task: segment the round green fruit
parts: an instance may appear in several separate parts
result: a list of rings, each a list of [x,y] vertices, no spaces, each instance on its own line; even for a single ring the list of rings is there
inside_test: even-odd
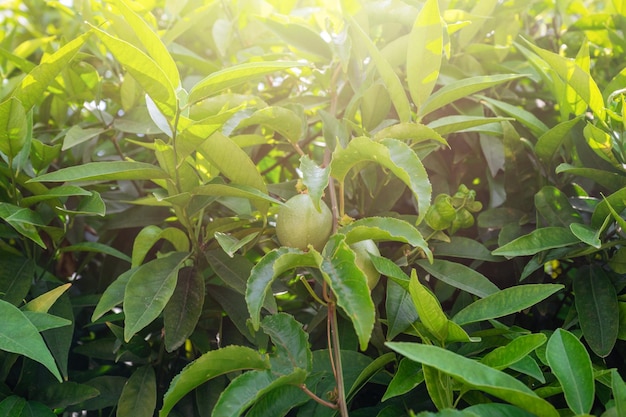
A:
[[[276,234],[281,245],[306,250],[308,245],[312,245],[318,251],[322,249],[330,236],[332,229],[332,214],[327,205],[323,202],[320,203],[321,212],[316,209],[310,196],[306,194],[299,194],[286,201],[285,205],[280,207],[277,215],[276,226]]]
[[[368,253],[376,256],[380,256],[380,253],[375,243],[371,240],[363,240],[350,245],[351,249],[355,252],[356,257],[355,262],[358,267],[364,272],[367,278],[369,290],[372,290],[377,284],[380,278],[380,274],[373,264],[368,254]]]

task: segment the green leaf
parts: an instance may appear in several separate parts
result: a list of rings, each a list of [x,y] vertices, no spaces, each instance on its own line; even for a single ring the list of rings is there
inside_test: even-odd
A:
[[[236,65],[213,73],[203,79],[190,90],[188,100],[189,105],[190,105],[209,97],[225,89],[235,87],[246,82],[255,80],[263,76],[285,69],[303,66],[303,63],[292,61],[269,61],[267,62],[253,62]]]
[[[22,310],[32,311],[36,312],[47,313],[54,303],[71,287],[72,283],[66,283],[55,288],[37,297],[30,301],[22,307]]]
[[[135,267],[123,273],[114,281],[108,286],[101,296],[92,314],[91,320],[95,321],[102,317],[106,312],[123,303],[126,286],[131,276],[135,273],[137,268]]]
[[[77,37],[69,42],[52,54],[44,56],[39,64],[23,78],[21,82],[14,90],[12,96],[21,102],[24,109],[27,113],[37,103],[43,99],[45,91],[54,83],[54,79],[67,67],[70,62],[90,36],[90,32]]]
[[[394,139],[385,139],[375,142],[365,137],[358,137],[353,139],[345,149],[338,147],[334,152],[331,164],[331,175],[342,183],[349,171],[354,167],[364,162],[375,162],[388,169],[409,187],[418,201],[418,219],[416,223],[420,223],[427,211],[431,198],[432,188],[423,164],[413,150],[404,143]]]
[[[616,408],[618,416],[623,415],[626,411],[626,385],[624,382],[617,369],[613,369],[611,372],[611,385]]]
[[[433,367],[423,364],[422,367],[426,388],[431,400],[437,409],[445,413],[445,410],[451,409],[453,406],[453,401],[452,382],[450,377],[444,373]]]
[[[580,240],[590,246],[600,249],[601,245],[601,241],[599,237],[601,230],[594,229],[589,226],[582,224],[576,223],[572,223],[569,227],[571,232]]]
[[[420,118],[438,109],[459,99],[464,98],[485,89],[526,76],[527,75],[509,74],[499,74],[495,75],[478,76],[467,78],[449,83],[430,96],[418,111]]]
[[[417,312],[408,291],[394,281],[390,279],[387,283],[387,295],[385,299],[387,322],[387,334],[386,339],[391,340],[404,331],[413,323],[418,319]],[[388,260],[385,258],[376,257],[375,260],[383,259]],[[395,265],[390,260],[388,261]]]
[[[493,256],[490,250],[488,249],[480,242],[470,238],[459,236],[451,236],[449,242],[434,241],[429,242],[432,249],[439,257],[445,257],[460,258],[491,262],[498,262],[503,260],[505,258]]]
[[[86,241],[74,245],[64,246],[59,249],[60,252],[90,252],[106,254],[119,259],[131,263],[131,258],[127,256],[127,255],[112,247],[98,242],[92,242]]]
[[[174,292],[177,280],[178,272],[184,262],[189,256],[187,252],[173,252],[167,256],[153,260],[137,268],[130,277],[125,290],[123,307],[125,315],[124,340],[127,342],[137,333],[159,316]]]
[[[25,258],[4,252],[0,252],[0,265],[3,265],[0,269],[0,295],[3,300],[14,305],[20,305],[29,292],[31,283],[35,275],[35,262],[31,259]]]
[[[487,103],[511,117],[512,117],[530,130],[534,136],[539,137],[546,133],[550,129],[545,124],[532,113],[520,107],[486,96],[478,95],[477,97],[482,101]]]
[[[591,226],[595,228],[600,228],[604,222],[607,216],[611,215],[613,210],[615,219],[620,218],[619,214],[626,208],[626,188],[622,188],[610,195],[603,198],[596,206],[592,215],[591,222]]]
[[[422,250],[431,263],[433,259],[431,250],[421,234],[414,226],[404,220],[388,217],[367,217],[355,221],[341,228],[339,232],[346,236],[346,242],[350,244],[367,239],[389,241],[397,241],[407,243]]]
[[[568,405],[575,414],[585,414],[589,413],[593,405],[595,394],[594,378],[591,360],[587,351],[582,343],[571,333],[562,329],[557,329],[550,338],[547,345],[546,358],[551,369],[561,385]]]
[[[559,148],[575,125],[584,117],[582,115],[560,123],[550,129],[538,137],[534,150],[537,156],[545,163],[550,163],[554,158]]]
[[[133,12],[125,0],[116,0],[114,3],[120,11],[125,21],[134,32],[137,38],[157,65],[163,72],[175,90],[180,84],[180,76],[175,62],[168,51],[166,47],[158,36],[143,19]]]
[[[464,411],[472,412],[481,417],[533,417],[536,416],[520,408],[508,404],[494,403],[482,403],[473,405],[464,409]]]
[[[556,174],[565,173],[591,179],[600,185],[610,190],[617,190],[626,187],[626,176],[620,173],[612,172],[603,169],[587,168],[578,168],[566,163],[562,163],[557,166],[555,170]]]
[[[284,313],[277,313],[264,318],[261,324],[263,331],[270,336],[272,342],[276,347],[276,354],[279,358],[288,362],[292,371],[298,368],[308,371],[312,369],[312,354],[309,347],[308,334],[303,330],[302,325],[295,320],[291,315]],[[274,364],[271,369],[276,372]]]
[[[205,296],[205,283],[202,274],[198,273],[195,268],[184,268],[179,272],[175,290],[164,309],[164,329],[165,347],[168,352],[172,352],[179,347],[182,346],[195,329],[203,309]]]
[[[573,223],[582,223],[582,216],[573,208],[566,195],[554,186],[544,186],[540,191],[536,193],[534,198],[535,206],[540,215],[546,220],[549,226],[569,227]]]
[[[390,363],[396,361],[396,355],[392,352],[388,352],[383,355],[376,357],[368,366],[363,369],[349,389],[347,395],[347,401],[351,401],[364,386],[369,381],[379,372],[384,369]]]
[[[16,307],[6,301],[0,300],[0,314],[5,322],[0,328],[0,349],[6,351],[23,355],[42,364],[61,382],[62,378],[51,354],[37,329],[23,313]]]
[[[423,382],[424,382],[424,376],[421,364],[406,358],[402,358],[392,380],[389,384],[381,400],[383,402],[394,397],[405,394]]]
[[[21,208],[8,203],[0,202],[0,219],[4,220],[23,236],[33,241],[42,248],[46,249],[46,246],[39,234],[36,226],[44,226],[43,221],[38,212],[25,208]]]
[[[428,127],[434,130],[441,135],[446,135],[457,132],[469,131],[470,129],[485,125],[491,125],[500,122],[508,121],[514,119],[503,117],[489,117],[479,116],[457,115],[450,116],[444,116],[436,119],[429,123]],[[480,132],[479,128],[475,130]]]
[[[240,122],[237,128],[243,128],[257,124],[275,131],[292,143],[296,143],[301,139],[302,133],[302,119],[293,111],[285,107],[273,106],[269,106],[256,111],[249,117]]]
[[[159,417],[166,417],[170,412],[176,403],[181,400],[184,396],[195,388],[207,381],[218,376],[231,372],[248,369],[269,369],[269,358],[252,349],[242,346],[238,346],[232,345],[227,347],[212,351],[206,353],[185,367],[172,381],[168,390],[164,396],[163,401],[163,406],[159,413]]]
[[[33,311],[29,311],[27,310],[22,312],[37,329],[39,333],[48,330],[71,325],[73,322],[67,319],[50,314],[41,312]]]
[[[433,140],[447,146],[448,142],[438,133],[433,129],[420,123],[415,123],[397,123],[380,130],[374,135],[374,139],[377,141],[387,138],[410,141],[413,143],[418,143],[427,140]]]
[[[358,338],[361,350],[366,351],[375,323],[375,307],[367,283],[367,277],[355,263],[355,254],[344,240],[343,235],[336,235],[331,237],[324,250],[324,256],[319,265],[325,280],[337,298],[337,305],[343,309],[347,316],[352,322]]]
[[[18,154],[26,143],[27,125],[26,113],[23,106],[18,99],[11,97],[0,104],[0,152],[4,153],[11,161]]]
[[[573,281],[573,288],[575,295],[575,303],[581,328],[585,339],[594,353],[601,357],[605,357],[610,354],[616,342],[619,329],[619,306],[615,288],[611,280],[600,266],[586,265],[579,269],[577,274]]]
[[[353,30],[360,44],[364,45],[367,49],[378,72],[387,90],[398,115],[400,122],[409,122],[411,119],[411,114],[410,105],[403,86],[392,66],[385,58],[365,32],[353,18],[349,17],[350,26]]]
[[[434,368],[450,376],[468,386],[494,396],[542,417],[557,417],[560,415],[551,404],[539,397],[524,384],[513,377],[501,371],[496,370],[473,360],[444,349],[434,346],[403,342],[387,342],[386,346],[412,360]]]
[[[545,250],[568,246],[580,243],[580,241],[568,228],[562,227],[546,227],[537,229],[530,233],[520,237],[498,248],[491,253],[494,255],[500,255],[510,257],[533,255]]]
[[[422,260],[418,260],[417,264],[427,272],[436,278],[452,286],[482,298],[500,291],[498,287],[482,274],[462,264],[445,260],[435,259],[431,264]]]
[[[72,148],[82,143],[99,136],[102,133],[106,131],[106,129],[100,128],[90,128],[84,129],[77,125],[73,125],[67,132],[63,141],[62,151]]]
[[[318,267],[319,263],[312,252],[306,253],[294,248],[285,247],[281,247],[267,253],[264,257],[259,260],[250,273],[245,292],[245,297],[249,312],[252,325],[255,330],[258,330],[260,325],[260,313],[266,298],[270,291],[272,283],[278,276],[287,271],[302,266]]]
[[[434,335],[440,342],[444,342],[447,338],[448,334],[448,319],[436,297],[419,282],[415,270],[412,270],[409,285],[409,292],[419,317],[422,323],[430,333]]]
[[[80,187],[75,186],[71,185],[61,185],[47,190],[43,193],[27,197],[21,200],[21,204],[24,206],[30,206],[42,201],[57,199],[60,197],[79,196],[87,196],[92,194],[92,193]]]
[[[332,59],[332,53],[329,46],[320,36],[316,31],[312,30],[310,26],[293,22],[293,17],[288,18],[278,15],[271,15],[266,18],[259,18],[264,24],[288,45],[294,46],[297,49],[312,54],[329,61]]]
[[[301,369],[297,369],[291,374],[278,376],[269,371],[256,370],[248,371],[237,377],[231,382],[221,394],[212,413],[212,417],[238,417],[243,415],[245,410],[257,400],[267,393],[278,388],[291,385],[299,385],[303,383],[306,377],[306,372]]]
[[[407,49],[407,82],[412,99],[419,110],[431,94],[439,76],[442,58],[443,44],[443,27],[437,0],[426,0],[413,25],[409,38],[409,43],[412,47]]]
[[[127,180],[141,180],[164,179],[168,178],[167,173],[154,165],[140,162],[122,161],[117,161],[113,162],[92,162],[80,165],[71,166],[33,178],[28,182],[60,182],[83,181],[104,181]]]
[[[178,101],[175,90],[167,75],[161,67],[149,56],[141,50],[130,43],[112,36],[100,29],[92,26],[92,29],[100,40],[111,53],[125,68],[140,85],[151,98],[169,122],[171,131],[171,126],[178,112]]]
[[[575,91],[578,96],[583,100],[600,120],[605,120],[606,112],[602,95],[597,85],[589,73],[581,68],[574,59],[570,59],[549,51],[540,48],[525,40],[527,45],[540,57],[541,57],[560,78],[564,82]]]
[[[302,173],[302,182],[307,188],[308,193],[313,201],[315,208],[319,211],[321,211],[320,204],[325,190],[328,186],[330,179],[330,169],[327,165],[325,168],[321,168],[312,160],[307,155],[303,155],[300,159],[300,170]]]
[[[143,228],[137,235],[133,244],[131,263],[133,268],[139,266],[144,260],[146,256],[152,248],[159,240],[163,239],[171,243],[175,250],[181,252],[188,252],[190,247],[189,239],[183,231],[177,228],[171,227],[163,229],[155,225],[150,225]]]
[[[155,373],[151,365],[147,365],[136,369],[125,384],[117,405],[117,417],[152,417],[157,404],[157,386]]]
[[[478,300],[469,305],[457,313],[452,319],[455,323],[462,325],[505,316],[525,309],[532,306],[545,299],[563,288],[563,285],[557,284],[529,284],[511,287],[505,289]]]
[[[517,337],[504,346],[501,346],[489,352],[481,359],[481,363],[499,370],[505,369],[526,357],[536,349],[546,343],[547,337],[543,334],[539,333],[537,334],[530,334]]]
[[[228,234],[219,232],[215,232],[214,236],[221,248],[232,258],[236,252],[247,244],[256,239],[260,232],[253,232],[247,235],[242,239],[240,240]]]

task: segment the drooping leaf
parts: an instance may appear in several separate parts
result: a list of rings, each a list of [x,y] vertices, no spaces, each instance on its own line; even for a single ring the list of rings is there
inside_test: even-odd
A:
[[[37,329],[23,313],[15,306],[5,301],[0,300],[0,314],[5,322],[0,328],[0,349],[5,351],[19,354],[27,357],[42,364],[61,382],[62,378],[55,362],[43,339]]]
[[[163,229],[155,225],[150,225],[143,228],[137,235],[133,244],[132,255],[132,267],[138,267],[144,260],[147,254],[161,238],[171,243],[175,250],[181,252],[185,252],[189,251],[189,240],[187,236],[181,229],[170,227]]]
[[[392,172],[410,188],[418,202],[418,223],[423,219],[429,206],[432,192],[432,187],[422,163],[413,150],[404,143],[394,139],[385,139],[375,142],[365,137],[359,137],[352,140],[346,149],[339,147],[335,150],[331,164],[331,175],[342,182],[350,170],[354,167],[365,162],[375,162],[388,169]]]
[[[157,385],[155,373],[151,365],[145,365],[135,370],[124,386],[117,405],[117,417],[149,417],[153,416],[157,401]]]
[[[576,414],[586,414],[590,412],[594,401],[595,393],[595,385],[592,364],[588,353],[583,344],[571,333],[562,329],[557,329],[549,339],[546,351],[546,358],[551,369],[561,385],[568,405]]]
[[[568,228],[555,226],[537,229],[530,233],[520,237],[494,250],[491,254],[511,257],[520,256],[533,255],[545,250],[563,247],[573,245],[581,242]]]
[[[14,228],[18,233],[34,242],[42,248],[46,249],[46,245],[39,234],[37,227],[45,226],[43,220],[38,212],[26,208],[22,208],[5,202],[0,202],[0,218]]]
[[[261,326],[264,332],[269,335],[277,350],[276,355],[282,361],[287,361],[290,367],[290,372],[298,368],[302,369],[306,371],[310,371],[312,366],[312,354],[309,346],[308,335],[303,329],[301,324],[296,321],[292,316],[285,313],[278,313],[265,317],[261,323]],[[273,363],[272,367],[274,372],[278,371]]]
[[[187,339],[195,329],[201,314],[204,303],[205,295],[205,283],[201,274],[197,272],[195,268],[190,267],[182,269],[179,273],[175,290],[164,309],[164,331],[165,347],[168,352],[171,352],[184,344]]]
[[[409,292],[419,317],[422,323],[430,333],[437,337],[440,342],[444,342],[447,338],[448,334],[448,319],[436,297],[419,282],[415,270],[412,270],[409,285]]]
[[[411,360],[407,358],[402,358],[395,373],[393,378],[389,384],[381,400],[383,402],[388,399],[404,394],[408,392],[420,384],[424,381],[424,376],[421,365],[420,363]]]
[[[27,125],[26,113],[24,107],[16,97],[11,97],[0,104],[0,152],[4,153],[11,160],[18,154],[26,143]]]
[[[441,21],[438,0],[428,0],[421,9],[413,25],[409,38],[410,47],[407,51],[407,82],[412,99],[418,109],[430,96],[438,78],[441,65],[443,48],[443,26]]]
[[[351,244],[360,241],[369,239],[387,241],[398,241],[410,244],[415,247],[420,248],[432,263],[433,258],[431,250],[419,231],[411,224],[403,220],[390,217],[367,217],[355,221],[341,228],[339,232],[346,235],[346,243]]]
[[[560,415],[553,406],[545,400],[539,397],[524,384],[506,373],[494,369],[448,350],[435,346],[404,342],[387,342],[386,346],[412,360],[434,368],[448,375],[469,387],[479,390],[497,397],[537,415],[548,417],[557,417]]]
[[[303,66],[301,62],[283,61],[253,62],[236,65],[213,73],[209,75],[193,87],[189,92],[188,103],[192,104],[209,97],[225,89],[234,87],[243,83],[257,79],[265,75],[273,73],[281,70]]]
[[[349,19],[350,25],[359,40],[367,49],[378,72],[387,90],[401,122],[409,122],[411,118],[410,104],[400,80],[388,60],[386,60],[379,50],[366,33],[354,19],[350,17]]]
[[[392,279],[387,282],[387,295],[385,300],[385,304],[387,319],[387,332],[386,339],[390,341],[405,330],[419,318],[413,302],[409,293]],[[387,259],[385,258],[375,258],[378,259]]]
[[[33,178],[31,182],[60,182],[83,181],[104,181],[127,180],[140,180],[165,179],[169,177],[166,172],[155,166],[147,163],[126,161],[117,161],[115,162],[92,162],[80,165],[71,166]]]
[[[454,262],[439,259],[435,259],[431,264],[422,260],[418,260],[417,264],[434,277],[450,285],[478,296],[482,298],[500,291],[498,287],[486,277],[480,273],[462,264]]]
[[[185,367],[172,381],[168,390],[164,396],[162,408],[159,413],[159,417],[166,417],[177,403],[188,393],[208,380],[227,373],[247,369],[269,369],[269,363],[268,357],[248,347],[232,345],[221,349],[210,351],[206,353]]]
[[[62,70],[66,68],[70,62],[90,36],[90,32],[77,37],[66,44],[52,54],[44,56],[39,64],[23,78],[21,82],[13,92],[12,96],[21,102],[24,109],[27,112],[44,98],[44,92],[52,85],[54,80]]]
[[[440,108],[457,100],[471,95],[482,90],[523,77],[526,75],[510,74],[498,74],[496,75],[478,76],[467,78],[449,83],[430,96],[419,110],[419,116],[422,117]]]
[[[550,296],[563,288],[563,285],[557,284],[529,284],[510,287],[478,300],[469,305],[457,313],[452,319],[456,323],[461,325],[505,316],[522,310],[532,306]]]
[[[188,252],[173,252],[167,256],[153,260],[138,267],[130,277],[126,286],[123,305],[125,316],[124,338],[127,342],[139,331],[154,320],[162,312],[175,290],[179,270],[188,256]]]
[[[92,29],[100,40],[113,55],[126,69],[141,86],[154,102],[157,106],[159,110],[166,118],[171,126],[178,112],[178,101],[174,87],[167,75],[157,62],[137,47],[121,39],[114,37],[102,30],[92,26]]]
[[[360,347],[363,351],[367,348],[375,322],[375,307],[371,297],[367,282],[367,277],[355,263],[355,254],[344,240],[343,235],[333,235],[325,247],[324,256],[319,265],[326,282],[336,296],[337,304],[351,320],[359,340]]]
[[[576,308],[582,331],[585,339],[594,353],[601,357],[605,357],[610,354],[617,339],[619,328],[619,309],[617,296],[615,288],[611,280],[600,266],[586,265],[581,267],[573,281]]]

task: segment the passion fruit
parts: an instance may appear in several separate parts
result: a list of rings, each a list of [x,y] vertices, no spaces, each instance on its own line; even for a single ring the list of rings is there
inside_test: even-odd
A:
[[[323,248],[331,233],[332,229],[332,213],[325,203],[321,202],[320,206],[321,212],[316,209],[312,200],[308,194],[299,194],[286,201],[284,206],[281,206],[277,214],[276,227],[276,234],[281,245],[306,250],[308,245],[312,245],[315,249],[319,251]]]
[[[363,271],[367,278],[369,290],[372,290],[377,284],[380,278],[380,274],[371,261],[369,254],[380,256],[379,250],[373,240],[363,240],[350,245],[350,248],[354,251],[356,256],[355,261],[356,265]]]

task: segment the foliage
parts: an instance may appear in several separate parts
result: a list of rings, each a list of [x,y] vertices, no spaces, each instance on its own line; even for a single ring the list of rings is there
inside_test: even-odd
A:
[[[0,138],[0,311],[7,317],[0,329],[0,414],[46,416],[74,414],[132,416],[491,416],[623,415],[626,411],[624,375],[626,178],[624,41],[626,6],[625,2],[521,0],[264,1],[75,1],[71,4],[27,0],[2,3]],[[302,248],[282,247],[276,236],[277,215],[287,200],[302,193],[311,211],[331,207],[333,227],[328,241]],[[287,229],[298,236],[315,236],[314,226],[293,216]],[[365,241],[379,249],[358,251]]]

